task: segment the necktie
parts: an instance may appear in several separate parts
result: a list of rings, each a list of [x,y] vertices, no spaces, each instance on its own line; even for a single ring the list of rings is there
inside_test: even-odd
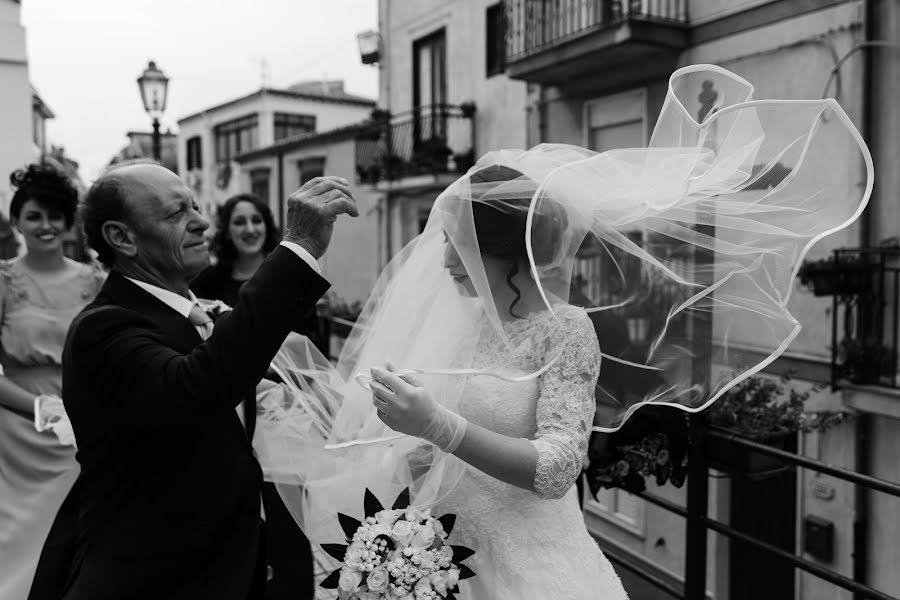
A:
[[[194,303],[189,314],[188,319],[191,324],[195,326],[200,334],[202,339],[205,340],[209,338],[213,329],[213,322],[206,312],[201,308],[199,304]]]

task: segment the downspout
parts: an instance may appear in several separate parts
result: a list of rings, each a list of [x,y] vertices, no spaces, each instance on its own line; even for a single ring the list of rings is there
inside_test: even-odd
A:
[[[277,162],[278,206],[279,222],[283,231],[285,227],[285,213],[284,215],[286,200],[284,193],[284,187],[283,166],[284,152],[278,152],[277,157]]]
[[[855,488],[854,509],[852,571],[854,580],[860,583],[868,584],[869,514],[870,495],[868,487],[857,484]],[[874,110],[878,104],[874,95],[874,46],[869,46],[864,53],[862,90],[864,95],[862,134],[874,155],[876,150]],[[857,473],[866,475],[870,474],[871,415],[861,412],[856,419],[855,454],[855,469]],[[860,246],[872,247],[872,212],[878,205],[877,185],[869,205],[860,216]],[[864,0],[864,42],[869,43],[875,40],[876,9],[874,0]],[[854,600],[864,600],[864,595],[854,594]]]

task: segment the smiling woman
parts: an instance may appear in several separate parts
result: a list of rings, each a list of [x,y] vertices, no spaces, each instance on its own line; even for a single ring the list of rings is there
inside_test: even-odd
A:
[[[10,180],[16,191],[10,206],[11,222],[24,238],[26,253],[18,259],[0,262],[0,363],[4,369],[0,381],[0,499],[0,562],[6,575],[0,579],[0,598],[58,598],[67,575],[75,543],[76,494],[70,492],[79,474],[74,447],[61,443],[51,431],[36,432],[33,415],[36,398],[61,395],[61,358],[64,340],[73,317],[95,296],[106,275],[100,269],[65,258],[63,252],[64,236],[73,226],[78,197],[76,190],[66,176],[47,166],[33,165],[13,173]]]
[[[242,194],[229,198],[217,211],[216,230],[211,243],[211,250],[217,262],[199,275],[190,286],[198,297],[221,300],[231,306],[235,306],[241,285],[250,278],[265,258],[278,244],[281,237],[268,206],[254,195]]]

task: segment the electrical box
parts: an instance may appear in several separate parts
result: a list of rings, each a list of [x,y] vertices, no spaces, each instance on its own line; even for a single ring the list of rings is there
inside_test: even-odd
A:
[[[831,522],[819,517],[810,515],[803,518],[803,550],[818,560],[825,562],[832,562],[834,553],[834,524]]]

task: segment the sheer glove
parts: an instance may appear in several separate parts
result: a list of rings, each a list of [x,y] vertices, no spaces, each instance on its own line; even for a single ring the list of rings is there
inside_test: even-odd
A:
[[[369,384],[373,394],[373,402],[378,411],[379,418],[393,430],[422,439],[433,444],[444,452],[453,454],[466,434],[467,420],[433,400],[423,383],[411,376],[396,374],[389,363],[387,369],[371,368],[373,381]]]

